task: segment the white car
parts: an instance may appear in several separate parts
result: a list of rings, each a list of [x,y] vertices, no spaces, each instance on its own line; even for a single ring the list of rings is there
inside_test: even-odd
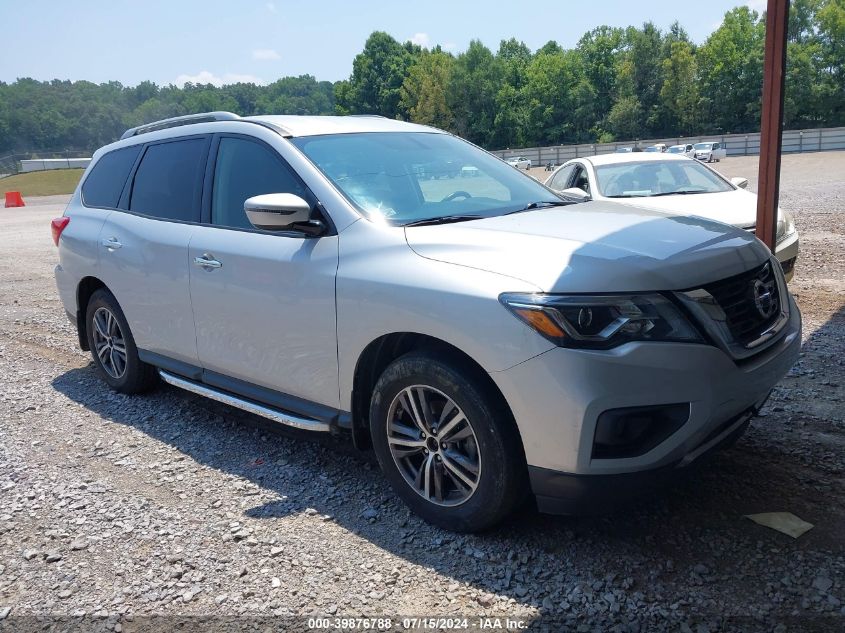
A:
[[[723,144],[719,142],[703,142],[701,143],[696,143],[693,147],[693,156],[695,159],[710,163],[711,162],[719,162],[721,159],[726,157],[726,150]]]
[[[505,160],[510,165],[519,169],[523,169],[527,170],[531,168],[532,164],[531,160],[524,157],[512,157]]]
[[[570,160],[553,172],[545,182],[546,186],[571,198],[599,200],[611,200],[634,206],[651,208],[677,215],[696,216],[725,223],[751,231],[755,230],[756,220],[757,196],[746,189],[748,182],[745,178],[728,179],[696,161],[680,155],[647,153],[633,154],[618,154],[614,153]],[[791,280],[799,248],[799,240],[792,216],[779,208],[778,215],[776,256],[781,263],[787,280]]]
[[[644,149],[645,152],[654,153],[662,153],[667,151],[665,143],[658,143],[653,145],[649,146]]]
[[[667,153],[674,154],[683,155],[689,157],[694,157],[694,146],[690,144],[673,145],[667,149]]]

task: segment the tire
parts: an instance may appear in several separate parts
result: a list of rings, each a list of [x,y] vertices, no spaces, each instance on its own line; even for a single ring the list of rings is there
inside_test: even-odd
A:
[[[86,308],[86,333],[93,360],[101,377],[112,389],[125,394],[135,394],[148,390],[157,384],[157,375],[154,367],[141,361],[130,328],[116,299],[108,290],[101,288],[93,293]],[[98,353],[98,349],[102,351],[102,356]]]
[[[449,355],[432,352],[410,352],[391,363],[378,380],[371,399],[370,425],[373,447],[382,470],[394,490],[416,514],[431,523],[455,532],[476,532],[490,528],[506,517],[525,496],[527,480],[523,451],[515,423],[500,396],[492,394],[475,367]],[[416,424],[411,406],[421,424]],[[426,407],[431,417],[424,417]],[[448,407],[450,401],[457,410]]]

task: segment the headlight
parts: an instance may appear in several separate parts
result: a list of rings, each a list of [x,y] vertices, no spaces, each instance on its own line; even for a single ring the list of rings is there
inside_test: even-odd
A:
[[[560,346],[580,348],[607,349],[632,341],[656,341],[703,342],[702,337],[672,302],[658,294],[608,295],[565,295],[506,293],[500,296],[500,301],[517,317],[547,339]]]
[[[796,232],[794,220],[791,214],[786,211],[779,211],[778,218],[776,236],[776,241],[779,243]]]

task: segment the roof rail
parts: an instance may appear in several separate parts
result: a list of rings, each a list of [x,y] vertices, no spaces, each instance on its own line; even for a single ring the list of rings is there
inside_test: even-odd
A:
[[[242,118],[234,113],[222,111],[216,111],[175,117],[149,123],[126,130],[121,137],[121,140],[141,134],[184,125],[207,122],[236,120]]]

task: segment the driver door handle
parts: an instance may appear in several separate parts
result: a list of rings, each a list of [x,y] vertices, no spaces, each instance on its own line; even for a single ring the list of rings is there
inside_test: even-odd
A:
[[[101,244],[102,246],[107,248],[110,250],[114,250],[118,249],[122,247],[122,245],[117,238],[112,236],[112,237],[102,239]]]
[[[208,269],[214,269],[222,267],[222,263],[214,258],[210,253],[205,253],[201,256],[193,258],[194,264],[202,267]]]

